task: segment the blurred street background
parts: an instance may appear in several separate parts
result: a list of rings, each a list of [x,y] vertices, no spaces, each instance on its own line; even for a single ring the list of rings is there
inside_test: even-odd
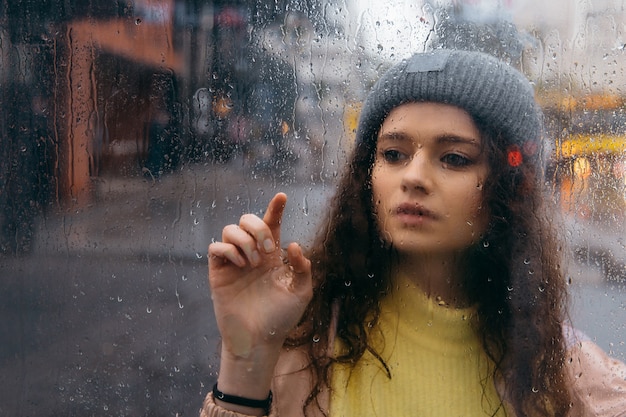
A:
[[[0,415],[194,416],[217,375],[219,344],[207,281],[207,246],[227,223],[236,222],[245,211],[260,214],[275,191],[287,192],[289,199],[283,227],[283,242],[311,240],[352,144],[357,117],[366,91],[388,66],[414,52],[441,46],[479,49],[503,58],[530,77],[546,115],[546,170],[566,236],[573,322],[613,356],[626,361],[626,73],[626,5],[621,1],[458,0],[368,1],[345,0],[123,0],[3,0],[0,10],[0,278]]]

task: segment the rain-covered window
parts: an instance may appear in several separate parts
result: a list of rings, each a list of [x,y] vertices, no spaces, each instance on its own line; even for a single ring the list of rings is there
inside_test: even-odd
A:
[[[385,68],[412,53],[439,46],[473,48],[496,54],[522,70],[531,80],[546,114],[549,185],[565,219],[572,256],[570,268],[574,323],[611,355],[626,360],[626,75],[626,6],[623,1],[455,0],[372,1],[348,0],[4,0],[0,9],[0,305],[2,320],[0,328],[0,415],[195,415],[216,377],[219,340],[207,285],[207,245],[244,212],[261,213],[274,191],[284,191],[291,197],[284,223],[284,239],[308,243],[353,143],[356,122],[365,94]]]

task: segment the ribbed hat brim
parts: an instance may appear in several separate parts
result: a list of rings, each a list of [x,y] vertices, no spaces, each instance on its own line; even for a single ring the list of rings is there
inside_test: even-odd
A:
[[[416,54],[394,66],[381,77],[370,92],[361,113],[357,130],[357,141],[373,140],[385,118],[394,107],[407,102],[435,102],[455,105],[467,111],[479,125],[503,135],[511,143],[522,145],[529,141],[534,142],[540,140],[542,128],[541,113],[534,99],[534,90],[526,77],[510,65],[484,53],[441,49],[430,52]]]

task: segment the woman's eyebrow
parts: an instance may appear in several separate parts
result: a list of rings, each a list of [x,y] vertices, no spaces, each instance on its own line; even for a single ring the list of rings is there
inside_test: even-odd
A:
[[[453,134],[445,134],[437,137],[437,142],[441,144],[450,144],[448,143],[457,144],[465,144],[470,145],[479,149],[481,148],[481,144],[480,140],[473,137],[466,137]]]
[[[436,138],[436,143],[440,144],[465,144],[476,148],[481,149],[481,142],[480,138],[466,136],[450,133],[444,133]],[[391,132],[384,132],[379,134],[378,141],[406,142],[407,141],[411,142],[416,139],[406,132],[402,131],[393,131]]]
[[[410,135],[405,132],[399,131],[391,131],[393,132],[388,132],[380,133],[378,137],[378,141],[384,140],[391,141],[412,141],[414,140]]]

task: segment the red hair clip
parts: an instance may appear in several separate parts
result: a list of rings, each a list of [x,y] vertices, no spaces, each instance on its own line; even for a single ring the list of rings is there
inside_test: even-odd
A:
[[[508,164],[512,167],[516,167],[520,166],[523,162],[523,155],[518,145],[512,145],[508,148],[507,155],[507,160]]]

